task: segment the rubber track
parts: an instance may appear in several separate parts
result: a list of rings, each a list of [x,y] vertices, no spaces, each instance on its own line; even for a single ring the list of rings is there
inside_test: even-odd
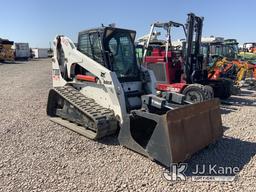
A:
[[[87,136],[86,131],[81,133],[81,131],[77,131],[75,127],[67,127],[91,139],[98,139],[108,135],[110,135],[116,132],[117,126],[117,122],[115,118],[113,110],[106,108],[103,107],[95,102],[95,100],[87,97],[78,91],[78,90],[71,86],[64,86],[62,87],[55,87],[53,90],[61,97],[67,102],[72,105],[78,110],[86,117],[87,117],[89,121],[89,125],[85,125],[84,129],[91,129],[87,131],[90,132]],[[67,121],[66,123],[60,123],[58,119],[58,122],[56,121],[58,123],[67,125]],[[92,132],[96,132],[93,135]],[[83,127],[79,126],[81,130],[81,128]],[[71,123],[75,123],[77,122],[73,122]],[[74,125],[77,126],[79,125]]]

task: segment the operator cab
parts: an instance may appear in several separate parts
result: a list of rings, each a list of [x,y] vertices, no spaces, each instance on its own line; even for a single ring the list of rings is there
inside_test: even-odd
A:
[[[78,44],[78,50],[94,60],[101,64],[105,67],[114,72],[115,72],[120,82],[130,81],[134,81],[139,80],[139,68],[137,64],[134,42],[136,32],[134,31],[124,29],[109,27],[102,27],[99,28],[83,31],[79,33]]]
[[[205,66],[209,67],[213,66],[213,65],[218,59],[223,57],[223,53],[224,49],[223,44],[222,42],[203,42],[201,45],[201,54],[203,55],[204,59]]]
[[[224,46],[223,53],[226,58],[227,56],[227,59],[238,59],[238,49],[239,51],[238,44],[239,44],[236,39],[227,39],[225,40],[224,41]]]
[[[127,111],[135,109],[140,109],[142,105],[141,99],[141,95],[149,92],[144,88],[144,84],[148,81],[145,74],[141,71],[137,62],[134,42],[135,38],[136,32],[131,30],[123,29],[112,27],[102,27],[99,28],[83,31],[79,33],[78,44],[78,50],[84,54],[115,73],[118,79],[122,86],[127,101],[126,104]],[[86,75],[86,70],[82,69],[78,66],[77,72]]]

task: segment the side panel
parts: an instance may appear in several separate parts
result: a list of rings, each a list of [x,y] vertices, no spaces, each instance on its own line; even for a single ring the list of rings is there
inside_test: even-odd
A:
[[[147,84],[148,89],[149,87],[149,92],[150,92],[155,95],[156,95],[156,88],[157,84],[156,82],[156,78],[153,71],[142,66],[139,66],[142,72],[143,70],[143,72],[147,71],[149,75],[150,82],[148,83]]]
[[[110,74],[112,77],[112,85],[108,85],[92,83],[84,83],[82,86],[81,92],[85,95],[90,98],[93,98],[97,103],[106,108],[113,109],[115,113],[115,114],[120,120],[120,125],[122,128],[123,118],[123,117],[127,115],[125,103],[124,94],[123,90],[121,85],[117,79],[115,74],[111,72]]]

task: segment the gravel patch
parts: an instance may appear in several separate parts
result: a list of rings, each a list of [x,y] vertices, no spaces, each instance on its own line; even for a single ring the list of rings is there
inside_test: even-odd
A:
[[[48,91],[51,87],[51,68],[50,59],[0,65],[0,188],[0,192],[15,191],[127,191],[246,191],[256,191],[256,104],[256,96],[243,90],[243,96],[237,96],[230,98],[234,105],[225,105],[222,109],[222,117],[225,128],[225,137],[220,141],[199,152],[188,161],[189,168],[186,173],[188,177],[188,181],[170,182],[163,178],[164,168],[144,157],[118,145],[116,137],[108,137],[99,142],[92,141],[50,121],[46,115],[46,107]],[[217,164],[217,166],[236,166],[240,168],[236,182],[197,182],[191,181],[191,173],[196,164]]]

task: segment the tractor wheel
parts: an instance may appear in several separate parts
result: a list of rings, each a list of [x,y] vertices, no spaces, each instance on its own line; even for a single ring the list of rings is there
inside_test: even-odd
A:
[[[232,93],[233,81],[228,79],[220,79],[222,83],[223,87],[223,91],[220,97],[220,99],[228,99],[230,97]]]
[[[186,101],[193,102],[191,103],[195,103],[204,102],[202,101],[207,100],[206,94],[205,93],[204,86],[199,84],[191,84],[184,88],[184,90],[182,92],[185,96]]]
[[[214,92],[212,87],[208,85],[205,85],[203,88],[205,92],[206,99],[209,100],[214,98]]]

